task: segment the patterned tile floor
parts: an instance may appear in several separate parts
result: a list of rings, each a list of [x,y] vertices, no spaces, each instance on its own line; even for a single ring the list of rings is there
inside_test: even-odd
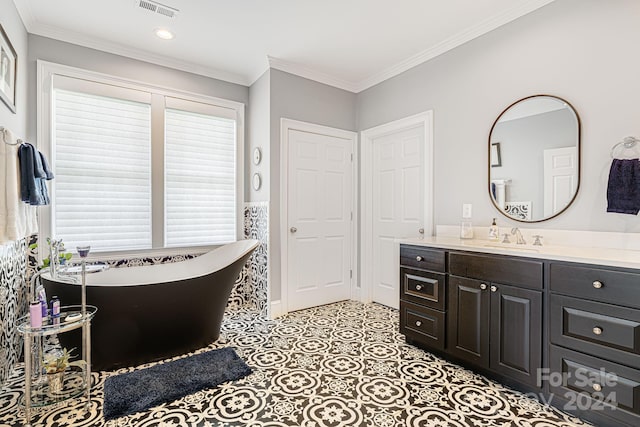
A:
[[[292,313],[274,321],[260,319],[251,314],[242,313],[226,316],[220,341],[200,351],[231,345],[255,371],[244,379],[199,392],[141,413],[105,422],[102,415],[103,385],[107,376],[129,370],[94,373],[95,386],[89,411],[85,411],[82,400],[73,401],[35,413],[33,421],[38,426],[197,426],[314,427],[361,426],[394,427],[414,426],[445,427],[517,426],[522,427],[566,427],[587,425],[579,420],[407,344],[398,332],[398,312],[380,305],[343,302]],[[23,420],[17,403],[22,395],[21,368],[16,370],[0,394],[0,426],[22,426]]]

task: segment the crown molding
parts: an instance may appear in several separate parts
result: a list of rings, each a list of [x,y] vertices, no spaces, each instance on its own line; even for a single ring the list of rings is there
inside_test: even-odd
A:
[[[28,33],[31,33],[31,29],[36,22],[35,17],[29,4],[29,2],[25,1],[17,0],[13,0],[14,5],[16,8],[25,28]]]
[[[519,5],[486,20],[441,42],[436,45],[402,61],[382,71],[360,81],[356,86],[356,93],[367,89],[386,80],[396,76],[414,67],[430,60],[489,32],[555,1],[556,0],[531,0],[529,2]]]
[[[556,0],[530,0],[482,22],[443,41],[432,47],[359,81],[348,80],[315,70],[295,62],[268,56],[268,68],[273,68],[351,92],[358,93],[400,74],[414,67],[430,60],[489,32],[555,1]],[[42,24],[37,21],[28,1],[14,0],[15,5],[28,33],[34,34],[58,40],[175,69],[246,86],[250,86],[263,74],[265,69],[254,78],[194,64],[166,56],[154,54],[141,50],[114,43],[107,42],[70,31]]]
[[[108,42],[74,32],[47,25],[32,21],[28,30],[29,33],[54,39],[109,53],[118,55],[162,66],[208,77],[245,86],[248,86],[250,82],[248,78],[237,74],[199,65],[185,61],[162,55],[157,55],[138,49],[128,47],[120,44]]]
[[[296,75],[341,89],[351,92],[358,93],[358,83],[336,77],[329,74],[317,71],[300,64],[290,61],[268,56],[269,67]]]

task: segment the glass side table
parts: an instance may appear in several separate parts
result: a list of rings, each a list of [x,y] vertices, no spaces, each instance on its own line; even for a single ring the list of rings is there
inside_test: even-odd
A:
[[[88,305],[84,307],[78,305],[61,307],[61,314],[58,322],[54,323],[51,318],[40,327],[33,328],[30,324],[29,315],[24,316],[18,320],[17,331],[24,336],[25,388],[25,394],[23,400],[25,411],[25,426],[31,426],[31,408],[48,406],[72,398],[78,397],[84,394],[87,400],[87,405],[90,404],[91,365],[90,354],[90,324],[92,319],[97,311],[96,307]],[[48,336],[52,336],[82,327],[83,341],[83,346],[80,360],[84,361],[81,367],[68,368],[63,374],[62,384],[58,391],[52,387],[53,379],[47,378],[50,374],[43,373],[43,339]]]
[[[68,276],[81,275],[81,305],[67,306],[61,308],[60,316],[55,323],[50,317],[41,326],[31,327],[29,314],[18,320],[17,330],[24,336],[25,384],[25,395],[23,400],[25,411],[25,426],[31,426],[31,412],[33,407],[43,407],[85,394],[86,400],[86,408],[90,408],[91,370],[91,339],[90,332],[91,320],[97,311],[97,307],[86,304],[86,274],[102,272],[110,267],[106,264],[98,263],[87,263],[86,259],[90,250],[90,246],[78,246],[77,250],[81,260],[80,266],[68,266],[57,269],[51,275],[54,280],[58,280],[57,272]],[[43,372],[43,338],[74,330],[82,327],[82,347],[81,366],[79,370],[67,367],[62,378],[53,379]],[[49,269],[43,269],[34,275],[31,280],[29,301],[33,300],[36,280]]]

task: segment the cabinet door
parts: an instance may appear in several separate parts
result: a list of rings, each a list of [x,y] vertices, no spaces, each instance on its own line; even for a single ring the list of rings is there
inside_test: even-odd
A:
[[[487,283],[479,280],[450,276],[449,281],[449,298],[450,302],[448,316],[448,350],[451,355],[482,367],[487,367],[489,360],[489,292]]]
[[[537,386],[538,369],[541,368],[542,346],[541,342],[542,330],[542,293],[538,291],[491,283],[490,358],[490,369],[494,371],[529,385]]]

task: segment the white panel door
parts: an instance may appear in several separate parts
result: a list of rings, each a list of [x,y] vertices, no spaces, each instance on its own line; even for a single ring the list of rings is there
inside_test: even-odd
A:
[[[575,193],[577,185],[578,170],[577,161],[577,147],[565,147],[561,148],[544,150],[544,203],[544,216],[547,217],[557,213],[569,204]]]
[[[343,300],[350,299],[352,239],[352,140],[295,130],[288,130],[288,267],[288,310],[296,310]]]
[[[373,249],[372,253],[373,279],[372,300],[394,308],[399,308],[399,282],[397,245],[394,241],[399,238],[418,237],[424,230],[424,134],[421,126],[372,139],[373,157]]]

